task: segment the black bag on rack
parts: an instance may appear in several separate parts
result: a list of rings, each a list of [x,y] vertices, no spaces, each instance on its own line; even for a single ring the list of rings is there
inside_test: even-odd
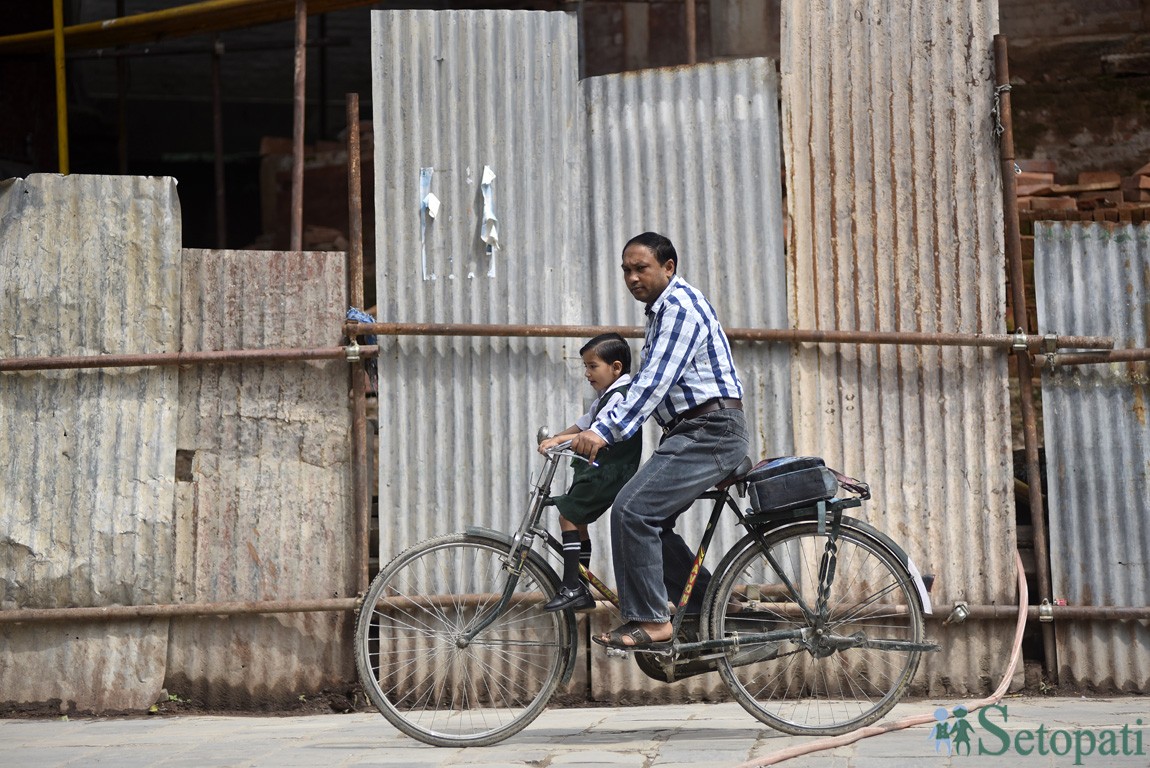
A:
[[[781,457],[767,460],[755,467],[746,475],[752,507],[756,512],[783,511],[813,505],[820,501],[833,498],[839,489],[839,477],[834,471],[826,467],[824,461],[817,457]]]

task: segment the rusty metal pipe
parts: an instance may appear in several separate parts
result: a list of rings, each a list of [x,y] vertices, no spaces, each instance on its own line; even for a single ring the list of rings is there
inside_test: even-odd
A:
[[[0,372],[95,368],[141,367],[178,365],[335,359],[347,356],[345,347],[325,348],[293,348],[80,356],[47,356],[0,358]],[[740,329],[730,329],[727,336],[733,341],[796,343],[834,343],[966,346],[1008,348],[1020,339],[1014,335],[945,334],[908,332],[827,331]],[[368,323],[346,322],[343,330],[349,338],[365,334],[392,336],[440,336],[584,338],[614,330],[625,337],[642,338],[642,328],[630,326],[559,326]],[[1058,336],[1054,342],[1058,348],[1082,349],[1091,347],[1103,349],[1114,341],[1107,337]],[[1049,336],[1029,335],[1021,337],[1029,347],[1035,347],[1049,340]],[[378,345],[362,345],[358,347],[361,358],[378,355]],[[1128,353],[1138,353],[1142,350],[1117,350],[1115,359],[1142,359],[1120,357]],[[1081,362],[1103,362],[1083,353]],[[1062,355],[1058,357],[1074,359],[1079,356]]]
[[[80,607],[41,609],[34,608],[0,611],[0,624],[132,620],[147,618],[166,618],[192,616],[212,616],[354,611],[362,608],[361,598],[329,598],[268,601],[162,604],[130,606]],[[1032,605],[1027,608],[1028,620],[1038,620],[1043,610],[1047,611],[1054,621],[1150,621],[1150,606],[1135,607],[1119,606],[1070,606],[1052,605],[1042,607]],[[372,610],[424,608],[492,605],[501,598],[496,592],[452,595],[430,595],[414,597],[387,597],[375,603]],[[1002,605],[968,605],[968,620],[1003,620],[1017,618],[1017,607]],[[512,604],[542,602],[547,596],[540,593],[514,594],[511,599]],[[925,617],[929,620],[945,620],[947,614],[940,611]]]
[[[958,346],[1009,349],[1020,343],[1025,343],[1027,349],[1037,349],[1049,337],[1040,335],[949,333],[935,332],[823,330],[782,329],[776,330],[734,328],[727,331],[728,338],[733,341],[757,341],[803,343],[849,343],[925,346]],[[1115,341],[1110,337],[1077,336],[1055,336],[1054,343],[1057,348],[1092,349],[1111,349]]]
[[[303,210],[304,150],[307,16],[305,0],[295,0],[295,38],[293,114],[293,155],[291,196],[290,251],[302,251]]]
[[[0,624],[26,623],[130,620],[134,619],[193,616],[210,616],[349,611],[359,609],[360,598],[330,598],[269,601],[163,604],[130,606],[80,607],[41,609],[34,608],[0,611]]]
[[[1091,620],[1124,621],[1150,620],[1150,606],[1137,607],[1115,606],[1073,606],[1051,605],[1044,606],[1030,605],[1027,609],[1028,620],[1036,621],[1041,619],[1042,611],[1048,611],[1053,621],[1066,620]],[[969,605],[964,607],[967,612],[967,620],[1003,620],[1016,618],[1018,614],[1017,606],[999,605]],[[948,617],[946,611],[939,611],[927,617],[930,620],[944,620]]]
[[[278,361],[285,362],[346,358],[346,347],[325,348],[291,348],[138,354],[121,354],[88,356],[22,357],[0,359],[0,372],[97,368],[143,367]],[[377,354],[378,346],[359,346],[360,357]]]
[[[115,52],[116,57],[117,125],[118,171],[120,175],[128,175],[127,110],[128,60],[121,55],[124,51],[123,47],[118,47]],[[116,0],[116,17],[123,16],[125,8],[125,0]]]
[[[213,132],[213,164],[215,191],[215,205],[217,248],[227,249],[227,232],[223,121],[223,111],[221,63],[224,48],[220,38],[216,35],[212,37],[211,58],[212,122]]]
[[[731,341],[802,343],[843,343],[988,347],[1012,349],[1016,343],[1025,342],[1027,349],[1036,351],[1049,340],[1049,336],[1039,335],[945,333],[926,332],[728,328],[725,332]],[[392,323],[356,323],[352,321],[345,324],[345,331],[349,336],[366,333],[389,336],[419,335],[438,336],[539,337],[576,338],[590,337],[606,332],[616,332],[625,337],[641,338],[645,330],[636,326],[522,325]],[[1053,341],[1058,349],[1112,349],[1114,338],[1088,336],[1056,336]]]
[[[1052,361],[1055,366],[1070,365],[1097,364],[1124,362],[1133,362],[1150,360],[1150,348],[1142,347],[1116,350],[1096,353],[1066,353],[1054,355]],[[1039,367],[1047,361],[1046,355],[1035,355],[1034,364]]]
[[[692,65],[696,64],[698,60],[697,55],[697,14],[695,0],[685,0],[685,34],[687,46],[687,64]]]
[[[1011,279],[1013,320],[1017,331],[1026,332],[1027,310],[1024,272],[1016,197],[1017,189],[1014,170],[1014,151],[1007,44],[1007,38],[1001,34],[994,36],[995,81],[999,104],[999,121],[1004,131],[999,138],[1005,230],[1005,242]],[[1017,350],[1017,371],[1028,485],[1030,493],[1030,510],[1034,534],[1037,591],[1040,600],[1049,601],[1052,592],[1046,520],[1042,491],[1037,426],[1037,413],[1033,393],[1033,372],[1030,355],[1026,350]],[[1042,630],[1046,670],[1053,677],[1057,677],[1056,645],[1053,629],[1049,624],[1043,624]]]
[[[366,373],[360,365],[352,365],[349,369],[351,384],[353,491],[356,523],[357,583],[360,591],[365,592],[369,584],[370,556],[370,524],[371,500],[368,453],[366,406]],[[348,263],[348,295],[351,306],[362,308],[364,299],[361,164],[359,122],[359,98],[357,93],[348,93],[346,106],[347,130],[349,238]]]
[[[64,25],[62,0],[53,0],[52,6],[53,20],[53,40],[56,104],[57,110],[56,121],[58,144],[58,166],[60,175],[69,175],[69,142],[67,108]]]
[[[321,140],[326,139],[328,135],[328,101],[327,97],[328,75],[328,60],[326,46],[319,46],[318,50],[317,93],[318,108],[317,113],[318,122],[317,137]],[[317,34],[320,39],[325,39],[327,30],[327,15],[321,13],[318,18],[318,29]],[[307,44],[305,39],[305,48]]]
[[[359,610],[362,604],[362,598],[344,598],[164,604],[125,606],[119,605],[99,607],[35,608],[0,611],[0,624],[130,620],[146,618],[165,618],[191,616],[212,616],[350,611]],[[464,606],[494,605],[502,597],[498,592],[454,595],[433,595],[414,597],[387,597],[375,603],[372,610]],[[548,597],[541,593],[521,593],[511,596],[511,605],[526,602],[544,602]]]

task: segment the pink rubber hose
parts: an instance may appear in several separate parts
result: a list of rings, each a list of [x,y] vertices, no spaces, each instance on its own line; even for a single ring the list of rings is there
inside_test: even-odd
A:
[[[862,739],[912,727],[937,722],[933,714],[911,716],[897,721],[866,727],[844,735],[821,739],[804,744],[780,750],[763,757],[740,764],[735,768],[755,768],[777,764],[789,759],[854,743]],[[1021,653],[1021,645],[1027,617],[1028,593],[1021,557],[1016,549],[1015,556],[1018,579],[1019,611],[1011,657],[1006,671],[997,689],[989,697],[966,706],[970,713],[999,701],[1007,691],[1018,664]]]

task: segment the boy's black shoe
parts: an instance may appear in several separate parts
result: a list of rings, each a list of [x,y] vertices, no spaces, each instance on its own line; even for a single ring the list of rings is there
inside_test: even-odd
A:
[[[544,610],[550,612],[569,609],[579,611],[594,608],[595,602],[586,585],[581,583],[576,587],[572,588],[563,586],[553,598],[544,606]]]

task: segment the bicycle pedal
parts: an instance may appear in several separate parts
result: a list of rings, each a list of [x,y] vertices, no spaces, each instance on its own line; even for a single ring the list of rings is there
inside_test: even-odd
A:
[[[661,643],[654,646],[643,646],[635,649],[627,648],[625,649],[612,646],[605,646],[605,650],[608,656],[614,658],[625,658],[635,653],[642,653],[655,656],[666,657],[674,656],[674,651],[670,643]]]

